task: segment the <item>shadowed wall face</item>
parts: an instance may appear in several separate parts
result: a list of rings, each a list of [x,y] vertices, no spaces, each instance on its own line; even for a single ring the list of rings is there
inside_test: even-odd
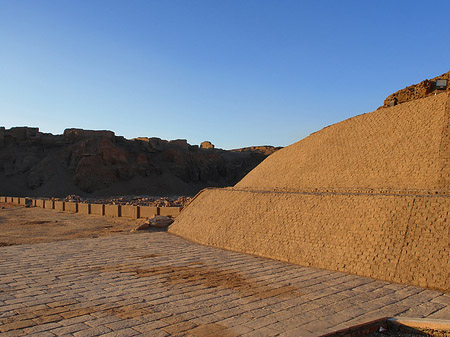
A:
[[[196,197],[169,228],[170,232],[200,243],[315,267],[346,272],[390,281],[450,291],[450,219],[449,166],[450,150],[449,123],[450,113],[447,94],[442,94],[361,115],[329,127],[270,156],[233,188],[205,190]]]

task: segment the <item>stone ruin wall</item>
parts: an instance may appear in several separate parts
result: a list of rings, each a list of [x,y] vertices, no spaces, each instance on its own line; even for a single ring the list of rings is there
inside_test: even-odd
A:
[[[198,195],[169,228],[170,232],[199,243],[309,266],[345,272],[400,283],[450,291],[450,173],[449,100],[448,93],[425,98],[352,118],[324,129],[270,156],[233,188],[206,190]]]
[[[177,218],[174,224],[170,226],[169,232],[199,243],[303,265],[365,276],[400,283],[450,291],[450,197],[424,195],[420,196],[359,194],[250,192],[231,189],[211,189],[200,193],[197,197]]]

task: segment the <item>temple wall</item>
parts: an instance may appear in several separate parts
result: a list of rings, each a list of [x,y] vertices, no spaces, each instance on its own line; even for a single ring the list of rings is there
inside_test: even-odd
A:
[[[450,116],[449,95],[444,93],[439,95],[408,102],[397,106],[381,109],[351,118],[323,129],[294,144],[276,152],[267,158],[235,186],[239,188],[282,189],[329,188],[383,188],[417,190],[442,190],[449,191],[450,133],[449,120]]]
[[[209,189],[200,193],[194,200],[176,219],[168,231],[198,243],[257,255],[303,265],[345,272],[390,281],[442,290],[450,292],[450,195],[432,195],[349,193],[334,193],[246,191],[235,189]]]

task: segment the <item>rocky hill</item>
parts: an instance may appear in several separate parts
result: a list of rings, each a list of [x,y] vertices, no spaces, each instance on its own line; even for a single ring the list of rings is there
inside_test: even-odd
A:
[[[72,194],[88,197],[93,196],[136,195],[140,194],[165,196],[174,195],[192,195],[207,186],[227,186],[234,185],[271,153],[279,149],[270,146],[254,147],[227,151],[215,148],[210,142],[204,142],[199,146],[188,144],[186,140],[178,140],[168,141],[157,138],[142,137],[129,140],[115,134],[111,131],[99,131],[76,129],[66,129],[62,135],[55,135],[39,132],[39,128],[16,127],[10,129],[0,128],[0,190],[3,195],[32,196],[50,196],[61,197]]]
[[[388,107],[414,100],[422,98],[440,93],[447,91],[448,92],[450,91],[450,87],[448,83],[450,79],[450,70],[448,72],[430,79],[426,79],[417,84],[409,86],[394,93],[390,95],[385,99],[383,107]],[[441,84],[446,84],[443,86],[437,86],[438,80],[443,80]]]

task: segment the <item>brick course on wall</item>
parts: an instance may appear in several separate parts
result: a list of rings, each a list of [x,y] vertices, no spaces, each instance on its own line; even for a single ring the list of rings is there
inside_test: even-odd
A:
[[[389,108],[385,108],[351,118],[323,129],[298,142],[276,152],[268,157],[237,184],[239,188],[279,189],[340,188],[377,188],[409,190],[449,190],[450,176],[450,131],[449,126],[450,114],[448,94],[444,93]]]
[[[306,193],[258,191],[252,192],[233,189],[212,189],[203,192],[177,217],[174,224],[169,227],[170,232],[199,243],[262,256],[299,264],[334,270],[396,282],[450,291],[449,271],[450,267],[450,196],[366,194]]]

